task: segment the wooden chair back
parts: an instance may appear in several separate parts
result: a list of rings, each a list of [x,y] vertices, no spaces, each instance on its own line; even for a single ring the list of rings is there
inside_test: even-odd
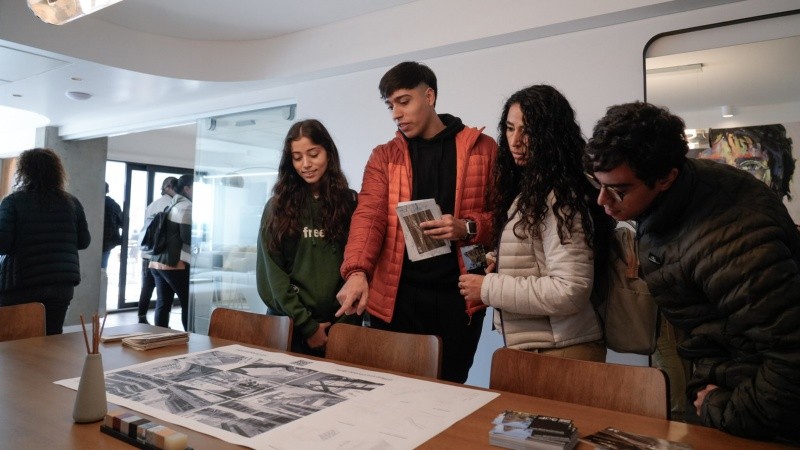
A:
[[[18,305],[4,306],[0,307],[0,342],[5,341],[35,337],[46,336],[45,306],[41,303],[27,303]]]
[[[226,308],[215,308],[211,315],[208,336],[215,337],[286,351],[290,350],[292,338],[293,322],[289,316],[276,316]]]
[[[507,348],[502,348],[494,351],[490,374],[490,388],[538,397],[658,418],[666,419],[668,412],[668,388],[665,374],[657,368],[603,363],[563,358]]]
[[[433,335],[423,335],[394,332],[347,324],[340,323],[332,325],[329,331],[325,357],[329,359],[357,364],[392,371],[433,378],[439,378],[441,369],[441,338]]]

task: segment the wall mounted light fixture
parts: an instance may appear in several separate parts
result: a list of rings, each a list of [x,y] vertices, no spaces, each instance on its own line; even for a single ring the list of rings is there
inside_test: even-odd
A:
[[[703,63],[693,63],[687,64],[680,65],[646,69],[646,74],[651,75],[673,73],[681,73],[702,72]]]
[[[733,107],[730,105],[725,105],[721,107],[722,118],[729,118],[734,116]]]
[[[50,24],[61,25],[121,1],[123,0],[27,0],[28,7],[33,11],[33,13],[43,21]]]

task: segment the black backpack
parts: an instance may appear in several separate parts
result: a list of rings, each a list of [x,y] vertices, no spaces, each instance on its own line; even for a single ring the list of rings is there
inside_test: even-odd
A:
[[[166,249],[167,243],[167,223],[172,204],[163,211],[156,213],[151,221],[147,226],[143,237],[141,241],[140,247],[142,251],[149,252],[153,254],[160,254]]]

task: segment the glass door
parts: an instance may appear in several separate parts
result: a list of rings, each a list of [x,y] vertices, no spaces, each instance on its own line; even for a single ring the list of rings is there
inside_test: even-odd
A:
[[[106,181],[109,185],[109,195],[123,206],[124,223],[122,244],[111,250],[107,271],[106,306],[108,310],[113,310],[137,307],[141,292],[143,263],[139,250],[139,237],[144,225],[146,206],[162,195],[160,189],[165,178],[170,176],[179,177],[184,174],[192,174],[191,169],[109,161],[106,168]],[[150,294],[152,301],[150,306],[155,306],[155,291]]]
[[[193,205],[193,246],[198,252],[191,266],[190,289],[190,330],[206,334],[211,310],[219,306],[265,313],[266,308],[257,291],[255,275],[256,257],[256,245],[262,212],[276,178],[285,136],[294,119],[294,105],[203,119],[198,124],[198,138]]]

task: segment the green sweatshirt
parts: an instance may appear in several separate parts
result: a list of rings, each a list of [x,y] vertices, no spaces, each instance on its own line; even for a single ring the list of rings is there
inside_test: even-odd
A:
[[[309,198],[309,210],[302,212],[302,225],[297,239],[285,239],[282,245],[280,254],[268,251],[272,236],[268,235],[262,226],[259,236],[257,251],[257,265],[256,270],[258,291],[262,299],[274,313],[290,316],[294,323],[294,333],[298,333],[306,340],[317,330],[320,322],[336,322],[334,314],[340,306],[335,297],[343,283],[339,271],[343,258],[343,249],[324,238],[325,232],[321,217],[319,201]],[[262,225],[272,212],[270,199],[265,208],[262,218]],[[351,191],[353,198],[357,195]]]

